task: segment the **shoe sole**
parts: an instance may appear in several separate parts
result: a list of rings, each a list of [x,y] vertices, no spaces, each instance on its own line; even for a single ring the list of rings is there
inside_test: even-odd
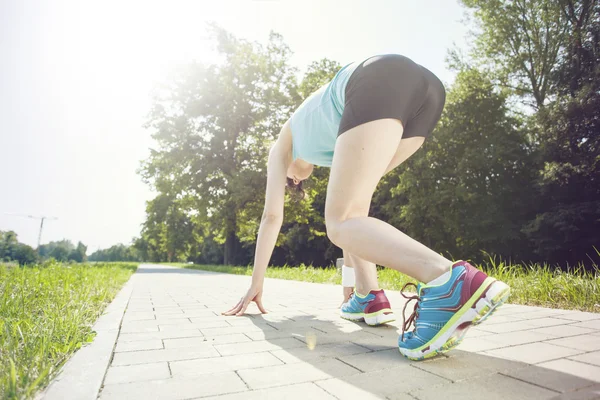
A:
[[[368,314],[360,313],[348,313],[340,312],[340,317],[347,320],[356,321],[363,321],[367,324],[371,326],[376,326],[385,324],[391,322],[395,321],[395,317],[391,309],[384,309],[377,312]]]
[[[434,357],[438,355],[443,354],[453,349],[461,343],[468,329],[473,325],[478,325],[486,320],[507,300],[510,294],[510,287],[504,283],[488,277],[484,283],[480,288],[450,320],[442,330],[431,340],[425,345],[413,350],[404,348],[399,348],[400,353],[407,358],[418,361]],[[449,324],[450,328],[446,328]]]

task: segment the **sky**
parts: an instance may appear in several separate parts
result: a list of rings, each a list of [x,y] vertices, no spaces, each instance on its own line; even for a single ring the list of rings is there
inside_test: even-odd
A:
[[[56,217],[44,223],[42,242],[65,239],[88,244],[88,253],[119,243],[129,244],[139,234],[145,215],[145,202],[153,198],[153,193],[136,172],[152,145],[151,132],[143,127],[150,109],[152,88],[167,77],[171,69],[191,61],[210,63],[217,59],[206,28],[208,22],[214,22],[240,38],[265,43],[271,30],[280,33],[293,52],[291,63],[302,73],[311,62],[326,57],[344,64],[376,54],[395,53],[406,55],[432,71],[448,84],[455,76],[444,64],[448,49],[465,43],[467,32],[462,6],[455,0],[250,0],[139,1],[128,0],[93,2],[74,0],[0,0],[0,193],[0,231],[14,230],[21,242],[37,247],[40,220],[26,215]]]

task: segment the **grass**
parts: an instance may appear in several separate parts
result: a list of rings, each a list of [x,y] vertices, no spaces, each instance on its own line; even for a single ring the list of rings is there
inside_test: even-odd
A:
[[[30,399],[46,385],[72,353],[95,336],[91,328],[104,309],[135,270],[135,263],[85,264],[62,264],[52,262],[44,264],[21,268],[0,263],[0,399]]]
[[[515,304],[538,306],[596,312],[600,312],[600,270],[595,265],[593,271],[587,271],[582,268],[577,268],[567,272],[552,268],[548,265],[532,264],[527,265],[498,262],[490,256],[486,264],[476,266],[494,277],[507,283],[512,289],[509,302]],[[315,268],[308,266],[302,265],[298,267],[285,266],[281,267],[268,267],[266,277],[273,278],[340,285],[342,277],[336,268]],[[378,268],[378,276],[380,288],[400,291],[407,282],[415,282],[412,278],[388,268]],[[242,275],[252,275],[252,267],[174,264],[186,268]]]

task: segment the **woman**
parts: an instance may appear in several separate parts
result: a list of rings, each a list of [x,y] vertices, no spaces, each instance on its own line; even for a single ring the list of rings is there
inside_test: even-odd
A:
[[[392,268],[425,283],[416,286],[417,294],[406,298],[417,300],[413,313],[403,324],[403,331],[398,342],[400,352],[408,358],[418,360],[431,357],[455,347],[461,340],[467,327],[483,320],[509,296],[509,287],[462,261],[454,263],[382,221],[368,216],[371,198],[381,177],[412,155],[432,132],[441,115],[445,100],[445,91],[442,83],[433,73],[402,55],[380,55],[343,67],[330,82],[306,99],[284,126],[269,154],[265,205],[258,236],[251,286],[245,296],[224,315],[242,315],[251,301],[256,302],[261,312],[265,312],[262,301],[264,275],[283,220],[285,184],[301,189],[301,182],[309,177],[315,165],[331,167],[326,199],[325,218],[328,237],[334,244],[343,249],[345,260],[355,269],[356,285],[354,294],[341,308],[342,317],[356,320],[363,319],[369,324],[377,325],[393,319],[389,302],[378,285],[375,263]],[[412,322],[415,330],[407,332]]]

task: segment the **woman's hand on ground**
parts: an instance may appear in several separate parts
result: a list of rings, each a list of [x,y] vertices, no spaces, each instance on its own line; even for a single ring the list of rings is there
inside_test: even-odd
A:
[[[222,313],[222,315],[231,316],[231,315],[242,316],[246,310],[250,302],[254,301],[257,305],[262,314],[268,313],[267,312],[262,304],[262,294],[263,290],[262,287],[258,288],[258,287],[251,286],[245,296],[240,299],[240,300],[234,307],[227,311]]]

